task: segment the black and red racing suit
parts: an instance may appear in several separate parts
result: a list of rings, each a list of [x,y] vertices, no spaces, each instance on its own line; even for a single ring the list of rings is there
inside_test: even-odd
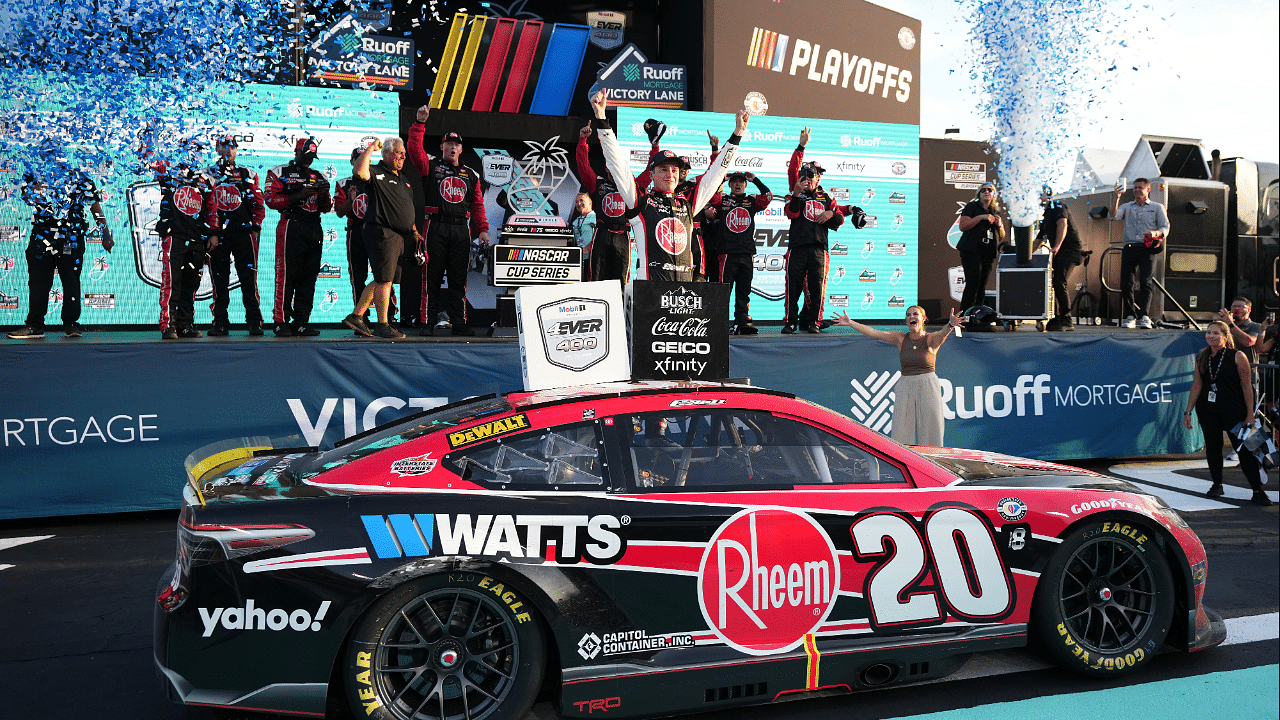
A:
[[[716,195],[711,204],[717,211],[715,222],[715,237],[719,254],[712,259],[715,266],[710,276],[734,287],[734,324],[741,325],[748,323],[750,294],[754,273],[754,259],[756,248],[754,215],[768,208],[773,199],[772,192],[756,177],[753,181],[759,191],[759,195]]]
[[[703,272],[702,250],[693,235],[694,216],[706,206],[721,185],[740,143],[740,137],[735,133],[721,151],[712,157],[707,173],[699,178],[688,195],[652,191],[641,193],[632,185],[622,184],[617,187],[627,207],[627,217],[640,220],[634,224],[639,261],[636,279],[690,282]],[[627,158],[607,120],[594,119],[608,170],[615,178],[629,176]]]
[[[479,172],[463,164],[452,165],[427,153],[423,144],[425,125],[416,122],[409,128],[407,146],[410,159],[422,174],[426,199],[427,219],[426,240],[427,270],[424,274],[420,315],[424,325],[431,326],[439,312],[446,312],[454,329],[465,326],[467,319],[465,298],[472,237],[489,231]],[[441,286],[447,276],[448,288],[442,297]]]
[[[169,166],[165,161],[157,161],[151,165],[161,189],[161,202],[156,231],[161,239],[162,267],[159,326],[162,331],[174,326],[179,330],[194,328],[194,297],[200,283],[207,257],[207,239],[220,233],[214,180],[200,170],[185,163]]]
[[[212,306],[214,326],[228,326],[230,270],[233,258],[241,290],[247,326],[260,328],[263,320],[257,283],[259,240],[262,224],[265,218],[265,203],[257,174],[249,169],[220,157],[218,162],[207,171],[215,184],[214,194],[222,228],[218,246],[210,252],[209,263],[214,296]]]
[[[844,222],[843,208],[819,185],[813,190],[787,196],[784,203],[785,216],[791,221],[788,237],[788,251],[785,257],[786,284],[785,289],[785,325],[803,328],[820,325],[823,317],[827,274],[829,268],[828,231],[838,229]],[[805,149],[801,145],[794,152],[788,166],[788,180],[792,189],[796,186]],[[803,308],[797,311],[801,292],[806,296]],[[827,220],[821,219],[827,210],[833,213]]]
[[[316,280],[320,269],[323,245],[322,215],[333,208],[328,181],[322,173],[310,167],[299,166],[296,161],[269,170],[265,197],[266,205],[281,212],[276,234],[276,265],[273,322],[278,326],[298,327],[308,324],[313,304]],[[316,192],[295,203],[290,201],[290,194],[315,187]]]

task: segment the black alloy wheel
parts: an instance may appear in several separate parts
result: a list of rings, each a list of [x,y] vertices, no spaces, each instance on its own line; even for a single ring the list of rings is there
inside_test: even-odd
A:
[[[1069,537],[1041,576],[1033,612],[1035,630],[1047,650],[1061,664],[1089,676],[1113,676],[1145,664],[1156,654],[1168,633],[1174,611],[1173,585],[1168,565],[1152,532],[1143,526],[1121,522],[1105,522],[1089,526]]]
[[[347,652],[345,670],[347,697],[356,716],[384,720],[503,720],[522,717],[533,703],[544,673],[544,641],[531,605],[496,580],[479,573],[455,573],[448,576],[432,576],[407,583],[380,600],[358,624]]]

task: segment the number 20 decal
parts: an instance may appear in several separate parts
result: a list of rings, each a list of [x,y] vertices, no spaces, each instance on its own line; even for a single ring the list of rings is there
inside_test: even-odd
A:
[[[867,575],[863,594],[871,607],[872,627],[936,624],[945,620],[944,608],[957,618],[973,621],[995,621],[1007,616],[1013,610],[1015,598],[1014,584],[999,555],[991,530],[975,511],[959,507],[946,507],[928,513],[923,522],[918,524],[908,516],[894,513],[871,514],[858,519],[850,528],[854,544],[854,556],[859,562],[875,561],[876,565]],[[935,579],[933,587],[921,584],[931,571]]]

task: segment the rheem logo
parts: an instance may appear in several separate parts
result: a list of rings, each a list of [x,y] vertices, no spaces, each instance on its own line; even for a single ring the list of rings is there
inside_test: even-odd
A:
[[[450,176],[441,180],[439,187],[441,197],[448,202],[453,203],[459,203],[463,202],[466,192],[466,183],[461,179],[454,176]]]
[[[735,514],[719,528],[704,552],[699,571],[699,603],[708,626],[731,647],[748,654],[762,655],[788,651],[798,646],[824,622],[834,605],[841,579],[836,551],[825,531],[808,515],[784,509],[748,509]]]
[[[681,255],[688,246],[687,231],[683,223],[678,218],[664,218],[658,222],[655,231],[656,239],[663,250],[673,255]]]
[[[822,203],[815,200],[810,200],[805,203],[804,212],[804,217],[812,222],[819,223],[823,222],[822,215],[827,211]]]
[[[239,208],[242,202],[242,198],[238,189],[233,185],[221,185],[216,190],[217,209],[222,212],[227,212],[235,210]]]
[[[183,186],[176,189],[173,195],[173,202],[176,209],[185,214],[192,217],[197,217],[201,210],[203,204],[203,200],[200,192],[192,186]]]
[[[602,203],[603,209],[605,215],[612,218],[617,218],[622,216],[626,211],[625,202],[619,192],[614,192],[604,196]]]
[[[750,225],[750,214],[745,208],[739,207],[735,207],[727,214],[725,222],[727,227],[731,232],[740,233],[746,231]]]

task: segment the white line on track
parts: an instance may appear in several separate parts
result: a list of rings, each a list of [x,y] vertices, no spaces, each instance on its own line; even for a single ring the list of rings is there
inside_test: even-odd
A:
[[[42,536],[35,536],[8,538],[0,538],[0,550],[3,550],[29,543],[47,539],[54,537],[53,535],[46,535]]]
[[[1208,487],[1207,481],[1179,474],[1177,470],[1203,469],[1208,466],[1205,460],[1194,461],[1160,462],[1116,465],[1108,469],[1111,473],[1129,479],[1144,490],[1160,497],[1177,510],[1190,512],[1238,507],[1237,506],[1203,497]],[[1248,501],[1252,495],[1252,490],[1224,484],[1224,497],[1241,501]],[[1265,491],[1273,502],[1280,502],[1280,492]]]
[[[920,684],[947,682],[1046,669],[1057,666],[1042,659],[1029,649],[1013,650],[974,654],[956,673]],[[1232,645],[1280,638],[1280,612],[1260,615],[1238,617],[1225,620],[1227,631],[1227,638],[1221,645]]]
[[[29,543],[43,540],[55,537],[52,535],[45,535],[41,536],[34,536],[7,538],[0,538],[0,550],[3,550]],[[0,564],[0,571],[15,567],[11,564]]]

